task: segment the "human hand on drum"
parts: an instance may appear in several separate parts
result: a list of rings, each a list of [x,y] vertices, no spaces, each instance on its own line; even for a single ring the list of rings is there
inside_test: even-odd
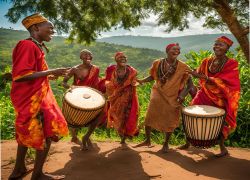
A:
[[[71,92],[72,94],[72,90],[78,87],[73,85],[69,87],[68,92]]]
[[[181,104],[183,103],[184,99],[183,97],[179,96],[177,98],[177,102]]]

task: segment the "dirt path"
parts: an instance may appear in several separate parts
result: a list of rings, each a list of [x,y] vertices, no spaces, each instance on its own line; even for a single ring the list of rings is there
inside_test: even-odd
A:
[[[80,146],[67,142],[60,142],[52,145],[49,158],[44,167],[44,171],[55,174],[65,174],[67,180],[142,180],[159,179],[163,180],[167,179],[182,180],[205,179],[235,179],[239,180],[250,179],[250,149],[229,148],[230,156],[222,158],[216,158],[212,155],[219,151],[212,149],[206,150],[191,148],[187,151],[174,149],[167,154],[163,154],[157,151],[162,147],[158,144],[151,148],[133,148],[134,144],[130,144],[126,147],[121,147],[118,142],[96,142],[93,151],[80,151]],[[16,150],[17,145],[15,141],[1,141],[1,179],[6,180],[11,172],[14,165]],[[31,178],[31,173],[24,178],[24,180]],[[32,167],[31,163],[28,167]]]

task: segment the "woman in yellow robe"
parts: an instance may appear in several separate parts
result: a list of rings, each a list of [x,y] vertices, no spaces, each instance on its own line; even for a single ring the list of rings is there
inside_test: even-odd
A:
[[[166,48],[167,58],[158,59],[154,61],[150,70],[150,75],[144,79],[137,81],[141,84],[155,80],[155,82],[152,88],[151,93],[150,101],[145,120],[146,140],[142,143],[136,147],[147,145],[145,146],[151,146],[150,135],[152,127],[157,130],[161,131],[165,133],[165,141],[162,150],[163,152],[167,152],[169,148],[168,143],[171,135],[175,128],[179,126],[179,118],[181,110],[181,104],[188,92],[188,88],[185,88],[185,85],[190,76],[185,72],[190,69],[186,64],[176,59],[180,53],[180,48],[178,44],[169,44]]]

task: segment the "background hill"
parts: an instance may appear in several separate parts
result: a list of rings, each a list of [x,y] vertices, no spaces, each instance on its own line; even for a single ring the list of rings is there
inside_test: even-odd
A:
[[[165,52],[165,46],[170,43],[174,43],[177,42],[180,44],[181,48],[181,53],[184,54],[188,53],[190,51],[211,50],[213,45],[216,38],[223,35],[228,37],[234,41],[234,46],[230,49],[233,49],[239,45],[236,40],[232,34],[206,34],[202,35],[198,35],[186,36],[167,38],[158,37],[140,36],[116,36],[99,39],[98,42],[104,42],[116,44],[132,46],[132,47],[145,48],[153,49]]]
[[[73,66],[81,63],[79,57],[79,53],[82,49],[87,48],[93,52],[94,61],[93,63],[97,65],[101,68],[102,73],[109,64],[114,63],[114,56],[115,52],[120,51],[125,52],[128,57],[129,64],[133,66],[139,70],[144,71],[150,67],[154,59],[164,56],[164,53],[160,51],[152,49],[140,48],[135,48],[128,46],[110,44],[103,42],[96,42],[89,46],[86,46],[82,44],[72,43],[68,43],[65,38],[61,37],[54,37],[50,43],[46,43],[50,51],[47,55],[46,59],[48,63],[51,68],[60,67],[64,67]],[[15,46],[18,41],[25,38],[29,37],[29,33],[25,31],[21,31],[6,29],[0,29],[0,68],[2,69],[6,67],[7,65],[11,66],[11,60],[12,50]]]
[[[103,73],[105,68],[114,61],[113,57],[115,52],[119,51],[123,51],[128,55],[129,64],[143,72],[150,67],[153,60],[165,56],[164,49],[167,44],[173,42],[179,42],[181,46],[181,54],[180,58],[185,61],[184,54],[188,53],[191,50],[195,51],[204,50],[210,50],[216,38],[223,34],[212,34],[208,35],[200,35],[166,38],[155,37],[137,36],[117,36],[101,39],[89,46],[85,46],[84,44],[70,43],[63,37],[54,37],[52,41],[46,44],[50,50],[46,58],[48,63],[51,68],[58,67],[73,66],[80,63],[79,56],[80,50],[84,48],[90,49],[94,55],[94,64],[98,65]],[[29,36],[28,32],[0,28],[0,69],[12,64],[11,63],[11,58],[12,50],[18,41],[26,38]],[[225,34],[231,38],[236,42],[235,38],[229,34]],[[239,44],[235,43],[232,49],[234,48]]]

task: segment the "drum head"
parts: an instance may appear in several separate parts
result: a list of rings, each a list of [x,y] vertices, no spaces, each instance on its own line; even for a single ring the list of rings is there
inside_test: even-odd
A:
[[[212,106],[204,105],[194,105],[192,106],[185,107],[182,109],[182,113],[192,116],[208,117],[212,117],[224,115],[225,114],[225,110],[223,109]]]
[[[80,87],[76,87],[73,89],[67,92],[66,93],[64,97],[65,100],[71,105],[76,108],[78,108],[86,110],[90,110],[97,109],[104,106],[105,102],[105,99],[103,95],[99,91],[89,87],[81,86]]]

